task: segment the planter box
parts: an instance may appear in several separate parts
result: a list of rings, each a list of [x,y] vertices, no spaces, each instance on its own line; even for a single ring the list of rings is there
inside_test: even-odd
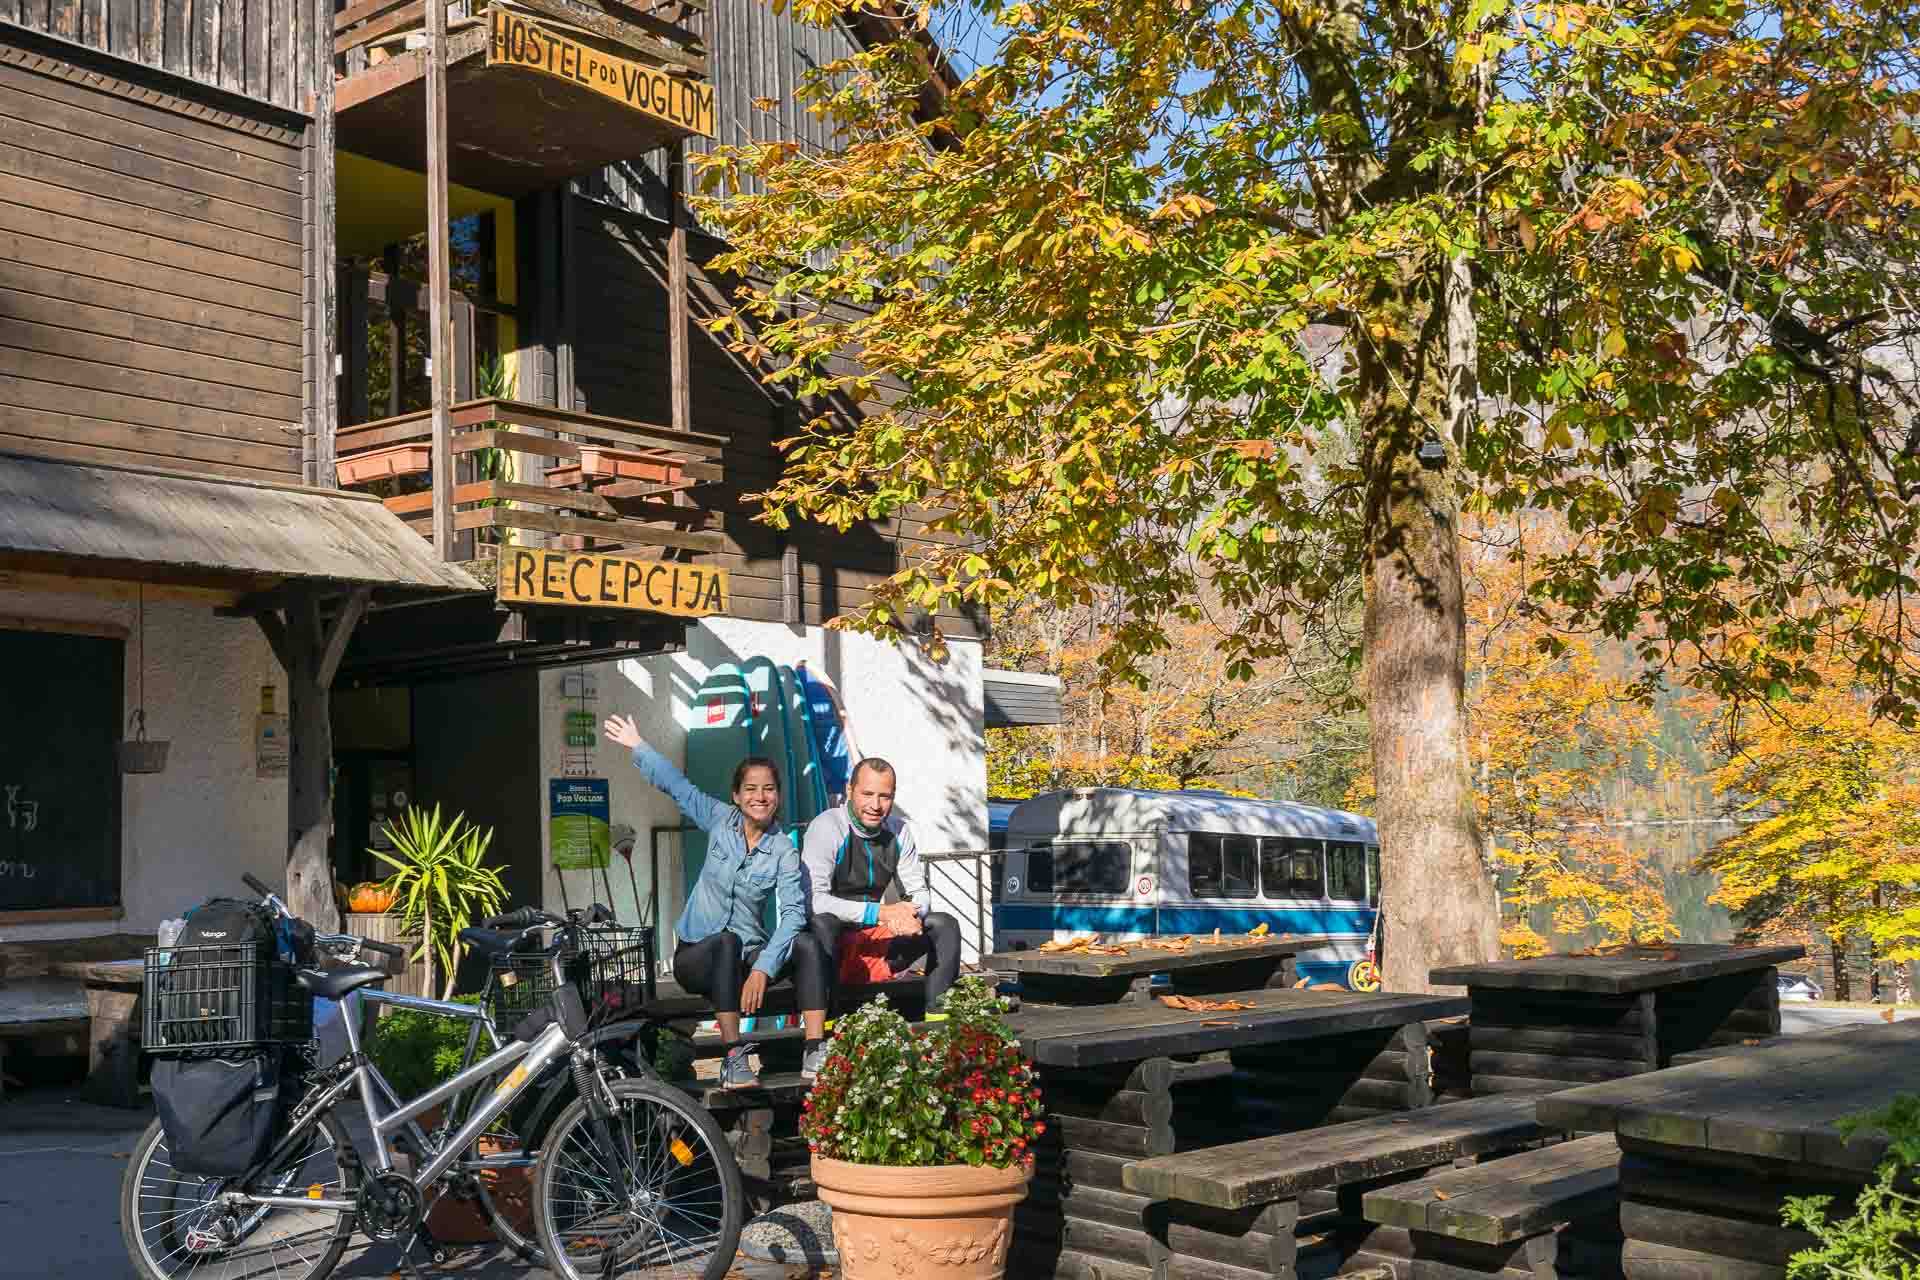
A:
[[[387,942],[412,948],[418,945],[417,937],[402,935],[400,917],[389,913],[349,913],[343,915],[343,931],[376,941]],[[385,989],[393,993],[420,996],[435,994],[426,991],[426,967],[424,958],[406,964],[404,972],[400,972],[401,960],[363,952],[363,962],[384,966],[396,975],[385,984]]]
[[[582,445],[579,469],[584,476],[639,480],[663,483],[677,482],[681,475],[681,464],[649,452],[614,449],[602,446]]]
[[[348,486],[397,475],[428,473],[430,466],[431,446],[427,443],[392,445],[336,460],[336,472],[340,485]]]

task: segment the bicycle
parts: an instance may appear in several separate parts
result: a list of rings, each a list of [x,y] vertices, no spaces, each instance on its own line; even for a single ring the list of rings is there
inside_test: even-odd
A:
[[[534,1165],[536,1226],[549,1263],[571,1280],[623,1274],[622,1266],[644,1266],[649,1273],[718,1280],[732,1264],[745,1211],[740,1174],[719,1125],[691,1097],[656,1080],[643,1062],[639,1078],[610,1078],[579,993],[563,972],[566,956],[558,943],[549,958],[554,984],[547,1006],[486,1057],[411,1100],[399,1101],[364,1054],[355,1019],[345,1021],[349,1052],[334,1065],[308,1069],[299,1099],[280,1119],[268,1152],[237,1178],[201,1177],[172,1168],[163,1124],[157,1120],[134,1146],[121,1194],[123,1239],[142,1280],[231,1280],[268,1273],[278,1280],[322,1280],[337,1264],[356,1228],[372,1239],[403,1244],[401,1264],[411,1271],[431,1193],[444,1194],[482,1133],[529,1091],[546,1067],[565,1061],[578,1095],[555,1115]],[[529,908],[497,920],[525,924],[510,931],[463,930],[462,939],[489,956],[515,953],[542,928],[568,929],[568,920]],[[385,969],[350,962],[337,969],[298,968],[300,987],[336,1001],[385,979]],[[428,1136],[416,1122],[423,1112],[466,1095],[476,1102],[456,1128]],[[399,949],[350,935],[316,935],[316,946],[352,959],[363,949],[393,954]],[[342,1117],[355,1092],[370,1138],[372,1169],[366,1168]],[[250,876],[245,881],[280,918],[293,919],[277,897]],[[395,1148],[412,1158],[411,1172],[396,1167]]]

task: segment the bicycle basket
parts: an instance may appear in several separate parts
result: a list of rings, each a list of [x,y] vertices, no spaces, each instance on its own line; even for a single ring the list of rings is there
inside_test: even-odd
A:
[[[585,938],[589,963],[586,983],[581,993],[589,1014],[597,1018],[605,1018],[639,1005],[653,997],[654,930],[650,927],[611,926],[586,930]]]
[[[312,996],[297,983],[293,966],[277,961],[270,946],[201,946],[148,949],[143,974],[143,1049],[152,1055],[305,1043],[313,1039]]]

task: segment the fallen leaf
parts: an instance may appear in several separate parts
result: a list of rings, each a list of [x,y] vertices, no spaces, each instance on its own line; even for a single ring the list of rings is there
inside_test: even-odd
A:
[[[1221,941],[1221,930],[1217,927],[1213,932],[1212,937],[1212,941],[1217,944]]]
[[[1169,1007],[1192,1011],[1222,1011],[1249,1010],[1255,1007],[1252,1002],[1229,1000],[1217,1000],[1208,998],[1177,995],[1163,995],[1158,997],[1161,1003]]]
[[[1294,989],[1304,989],[1309,987],[1312,982],[1312,978],[1302,978],[1292,985]]]
[[[1200,1022],[1200,1027],[1237,1027],[1242,1025],[1229,1020],[1210,1020]]]
[[[1882,1020],[1888,1023],[1893,1023],[1895,1020],[1895,1013],[1893,1009],[1888,1009],[1881,1012],[1880,1016]]]
[[[1757,1039],[1743,1039],[1740,1043],[1744,1046],[1756,1046],[1762,1042]]]
[[[1258,938],[1266,936],[1269,931],[1269,925],[1266,923],[1261,923],[1250,930],[1247,936],[1250,938]]]
[[[1668,950],[1661,953],[1660,959],[1666,961],[1676,961],[1681,959],[1681,953],[1676,950]]]
[[[1443,1201],[1450,1198],[1448,1192],[1435,1188],[1434,1193],[1435,1199]]]

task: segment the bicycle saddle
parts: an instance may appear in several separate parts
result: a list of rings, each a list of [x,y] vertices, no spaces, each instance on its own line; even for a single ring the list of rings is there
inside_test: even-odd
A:
[[[514,952],[531,935],[537,932],[538,926],[516,930],[494,930],[475,927],[464,928],[459,933],[459,939],[481,953],[490,956]]]
[[[301,969],[296,972],[301,985],[317,996],[338,1001],[360,987],[386,980],[391,975],[383,968],[366,965],[351,965],[329,970]]]

